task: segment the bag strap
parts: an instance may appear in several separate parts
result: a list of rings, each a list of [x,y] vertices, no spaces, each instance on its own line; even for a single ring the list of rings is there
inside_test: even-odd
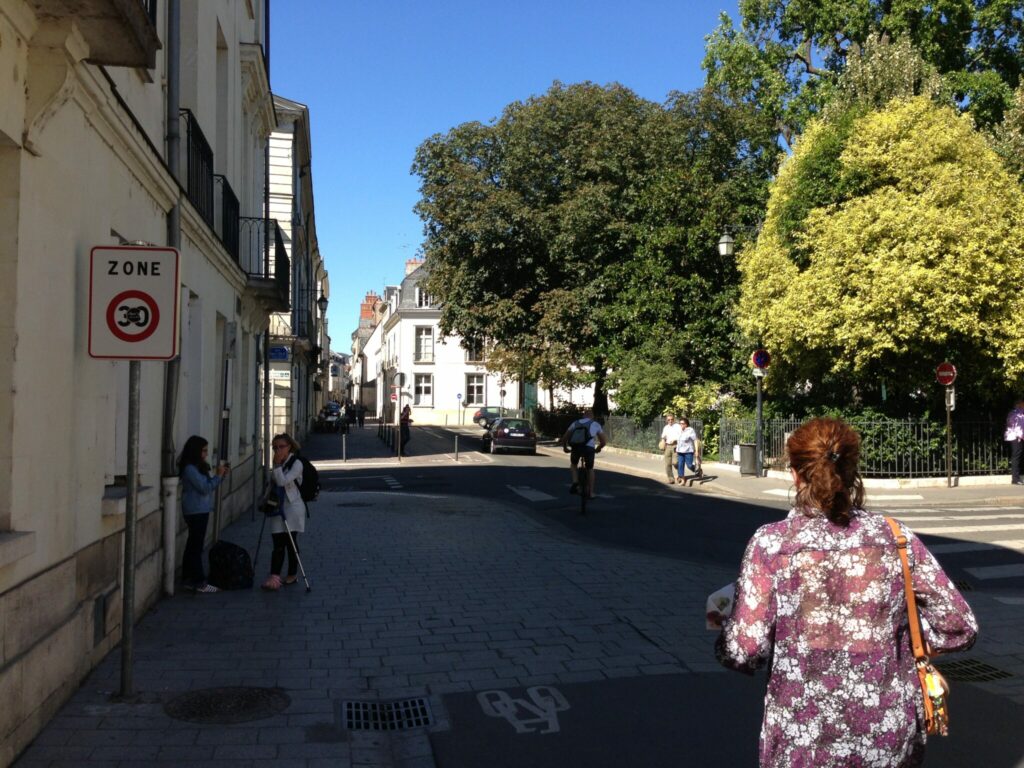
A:
[[[922,638],[918,613],[907,552],[908,541],[894,518],[884,517],[894,535],[903,571],[911,644],[919,681],[922,690],[924,717],[926,729],[929,734],[937,733],[946,734],[945,723],[936,718],[935,706],[929,691],[927,676],[932,669]]]
[[[901,562],[904,579],[904,584],[908,613],[908,619],[912,649],[915,660],[928,662],[928,657],[922,639],[919,617],[917,609],[907,551],[908,542],[894,518],[884,517],[895,537],[897,549]]]

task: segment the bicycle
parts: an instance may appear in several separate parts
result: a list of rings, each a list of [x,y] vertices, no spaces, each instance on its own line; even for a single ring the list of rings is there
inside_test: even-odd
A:
[[[586,459],[582,450],[577,456],[577,460],[573,465],[577,468],[576,476],[577,480],[576,485],[577,491],[580,497],[580,516],[586,516],[586,512],[587,504],[591,494],[590,477],[590,471],[586,465]],[[573,449],[569,446],[562,446],[565,453],[572,454]],[[595,454],[601,451],[601,446],[597,446],[594,450]]]

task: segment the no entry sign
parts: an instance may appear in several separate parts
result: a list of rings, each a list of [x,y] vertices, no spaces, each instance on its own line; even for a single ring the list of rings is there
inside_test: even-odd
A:
[[[174,248],[139,246],[98,247],[92,248],[90,262],[89,356],[100,359],[155,360],[170,360],[177,354],[179,287],[179,254]]]
[[[944,386],[951,386],[955,381],[957,374],[955,366],[949,362],[942,362],[936,369],[936,379],[938,383]]]

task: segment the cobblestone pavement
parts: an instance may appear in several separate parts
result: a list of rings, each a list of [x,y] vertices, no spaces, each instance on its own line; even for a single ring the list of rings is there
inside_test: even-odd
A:
[[[135,637],[135,701],[118,702],[120,652],[111,652],[17,762],[19,768],[42,766],[391,766],[433,768],[434,760],[426,728],[388,734],[347,729],[342,702],[425,697],[440,732],[448,726],[443,694],[495,688],[552,685],[708,672],[728,675],[714,661],[702,614],[706,595],[735,577],[735,564],[713,567],[575,540],[491,499],[485,506],[471,499],[388,491],[320,494],[300,546],[313,591],[306,593],[300,583],[272,594],[258,589],[206,595],[180,594],[158,603],[139,623]],[[292,702],[281,714],[227,726],[172,720],[163,705],[184,692],[231,686],[282,688]],[[1009,666],[1024,667],[1018,607],[982,598],[972,601],[983,627],[979,650]],[[261,521],[240,520],[221,536],[254,550]],[[1024,703],[1023,675],[986,685],[988,690]],[[256,581],[267,573],[269,535],[264,537]],[[370,429],[350,440],[350,447],[377,438]]]

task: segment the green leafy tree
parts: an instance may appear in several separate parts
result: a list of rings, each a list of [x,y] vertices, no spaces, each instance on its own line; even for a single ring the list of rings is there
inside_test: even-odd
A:
[[[775,390],[843,384],[861,394],[881,381],[909,393],[929,387],[934,364],[946,358],[954,361],[978,398],[1024,381],[1024,331],[1020,322],[1024,290],[1024,210],[1019,186],[970,120],[923,97],[893,100],[887,107],[834,122],[812,121],[779,173],[771,193],[765,224],[755,246],[741,254],[742,285],[738,319],[744,331],[774,352],[768,382]],[[816,182],[813,194],[807,193],[808,179]]]
[[[620,398],[650,415],[668,402],[665,382],[635,375],[635,366],[648,363],[663,373],[673,363],[689,377],[723,376],[722,368],[733,370],[735,326],[729,308],[739,278],[734,263],[720,261],[714,247],[725,223],[740,222],[761,208],[777,156],[773,129],[748,105],[731,105],[709,91],[688,95],[675,94],[665,106],[646,101],[621,86],[556,85],[544,95],[509,105],[494,124],[469,123],[428,139],[418,149],[413,169],[420,177],[422,198],[416,207],[425,224],[424,250],[430,270],[429,288],[442,304],[441,330],[473,340],[492,339],[497,347],[531,355],[544,366],[543,380],[558,382],[582,375],[595,383],[595,410],[606,411],[605,390],[613,386]]]
[[[1009,169],[1015,174],[1019,181],[1024,182],[1024,84],[1015,91],[1013,105],[1007,113],[1003,122],[994,131],[994,144],[997,151],[1003,159]]]
[[[1018,0],[822,0],[813,3],[800,0],[739,0],[739,29],[725,13],[718,28],[708,36],[704,64],[711,85],[727,88],[732,97],[759,105],[773,118],[786,141],[791,144],[806,123],[834,96],[838,74],[846,67],[848,57],[875,36],[884,41],[906,39],[941,77],[945,91],[963,108],[970,111],[979,125],[994,125],[1001,121],[1024,67],[1024,8]],[[898,69],[880,74],[902,78],[907,74]]]

